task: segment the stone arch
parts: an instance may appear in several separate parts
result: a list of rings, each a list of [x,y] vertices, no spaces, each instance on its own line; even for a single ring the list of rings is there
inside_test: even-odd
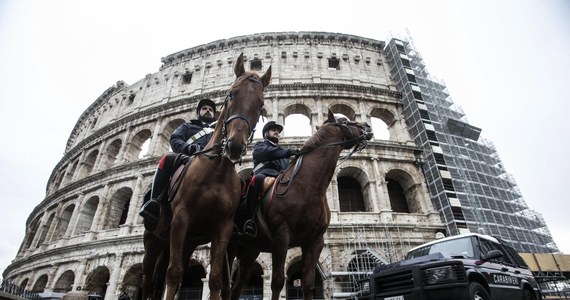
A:
[[[34,284],[33,288],[32,288],[31,292],[39,293],[44,292],[45,287],[46,287],[48,279],[48,275],[47,274],[43,274],[38,278]]]
[[[55,213],[51,213],[49,216],[47,221],[45,225],[41,230],[40,237],[37,244],[38,246],[44,243],[49,232],[55,217]]]
[[[108,229],[117,228],[121,225],[125,224],[127,218],[128,212],[129,207],[133,192],[130,187],[122,187],[113,193],[110,199],[107,209],[107,215],[106,220],[104,223],[104,229]]]
[[[76,171],[79,161],[77,158],[72,164],[68,171],[66,173],[64,178],[63,183],[67,185],[69,183],[73,180],[73,177]]]
[[[369,199],[370,191],[369,179],[366,173],[359,168],[355,167],[349,167],[339,170],[337,178],[336,177],[340,212],[347,212],[372,211],[373,209]]]
[[[155,144],[156,153],[166,153],[170,151],[170,138],[175,129],[186,121],[180,118],[169,121],[163,129],[158,135]]]
[[[75,235],[83,234],[91,229],[94,217],[98,207],[99,203],[99,196],[92,196],[85,202],[79,214],[78,219],[77,226],[75,230]]]
[[[397,115],[389,109],[380,107],[375,107],[370,113],[371,121],[374,133],[374,140],[388,140],[395,141],[400,134],[403,129],[396,126],[398,123]]]
[[[59,276],[59,277],[54,286],[53,291],[59,293],[66,293],[71,291],[75,279],[75,275],[73,271],[69,270],[68,270]]]
[[[123,279],[122,284],[120,288],[121,292],[126,291],[130,295],[131,299],[139,299],[141,291],[143,279],[143,270],[142,263],[138,263],[130,267],[127,271]]]
[[[203,283],[202,279],[206,277],[206,272],[203,266],[197,261],[191,258],[189,265],[184,274],[178,294],[178,298],[183,299],[202,299],[203,287]]]
[[[22,289],[26,289],[27,286],[29,281],[29,278],[24,278],[26,279],[23,279],[19,286]]]
[[[312,135],[312,126],[311,109],[307,105],[301,104],[296,103],[288,106],[284,109],[284,125],[283,136],[308,136]]]
[[[26,237],[25,243],[23,245],[23,249],[27,249],[31,248],[33,240],[38,232],[39,227],[41,220],[43,216],[43,213],[42,213],[36,217],[31,223],[30,228]]]
[[[113,165],[117,160],[119,153],[120,150],[122,146],[122,140],[118,138],[117,138],[110,143],[103,154],[103,162],[101,165],[101,170],[105,170],[111,168]]]
[[[129,141],[124,154],[126,161],[134,161],[138,159],[142,151],[142,147],[152,136],[152,130],[146,129],[141,130]]]
[[[53,185],[53,191],[54,191],[58,190],[61,186],[63,182],[63,180],[65,176],[65,168],[61,170],[60,170],[55,178]]]
[[[386,174],[385,179],[390,200],[391,207],[394,212],[411,213],[421,213],[421,206],[417,197],[419,184],[415,182],[414,178],[406,171],[399,169],[393,169]]]
[[[69,204],[63,211],[61,215],[58,219],[57,227],[56,228],[52,236],[51,242],[52,241],[54,241],[58,239],[63,236],[66,232],[70,221],[72,216],[75,209],[75,204]]]
[[[81,162],[81,167],[78,178],[83,178],[89,176],[93,170],[94,167],[98,156],[99,152],[98,150],[92,150],[86,157],[82,163]]]
[[[107,284],[109,282],[110,274],[109,269],[105,266],[99,266],[89,273],[86,280],[84,290],[91,294],[96,294],[102,296],[104,300],[106,294]]]
[[[286,276],[286,299],[302,299],[302,290],[301,283],[303,272],[303,265],[302,261],[300,257],[291,262],[287,269]],[[314,292],[313,297],[316,299],[324,299],[324,295],[323,280],[321,275],[319,271],[315,269],[315,275]]]
[[[354,109],[350,106],[346,104],[341,103],[337,103],[332,105],[328,108],[334,113],[339,113],[344,115],[350,119],[348,120],[356,120],[356,113]],[[327,113],[325,110],[325,117]]]

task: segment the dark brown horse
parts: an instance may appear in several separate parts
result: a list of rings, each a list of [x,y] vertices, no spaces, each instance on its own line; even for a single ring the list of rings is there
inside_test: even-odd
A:
[[[272,277],[271,287],[273,300],[277,300],[284,284],[284,265],[288,249],[301,246],[303,269],[302,286],[304,299],[313,299],[314,278],[319,256],[324,245],[324,234],[330,222],[330,212],[326,197],[326,190],[332,178],[341,150],[355,147],[352,153],[363,148],[372,137],[372,132],[369,124],[352,122],[344,117],[337,117],[329,110],[327,120],[304,145],[301,150],[301,155],[292,161],[288,169],[276,179],[275,183],[266,197],[268,201],[261,207],[264,221],[258,220],[259,227],[267,230],[259,230],[256,238],[249,240],[239,240],[230,246],[229,259],[232,264],[234,256],[239,259],[239,269],[234,273],[236,277],[231,289],[231,299],[238,299],[243,285],[247,281],[252,264],[261,252],[272,252]],[[223,294],[228,293],[226,285]]]
[[[245,71],[242,54],[238,58],[234,67],[234,72],[237,78],[231,87],[219,116],[212,138],[203,151],[194,158],[183,178],[178,191],[171,203],[163,204],[161,218],[155,232],[145,231],[144,236],[145,255],[143,261],[144,276],[143,291],[143,299],[151,298],[155,299],[160,298],[165,282],[166,286],[165,299],[173,300],[191,256],[197,246],[211,242],[210,257],[210,272],[209,285],[211,299],[219,299],[222,286],[222,269],[224,257],[233,229],[234,217],[241,197],[241,184],[234,165],[245,154],[247,145],[251,140],[264,103],[263,90],[271,81],[271,66],[261,78],[255,73]]]

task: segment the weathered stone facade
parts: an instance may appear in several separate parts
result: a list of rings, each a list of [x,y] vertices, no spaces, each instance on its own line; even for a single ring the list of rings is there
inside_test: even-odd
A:
[[[144,192],[149,189],[156,164],[161,155],[169,151],[168,139],[175,128],[183,122],[194,117],[195,106],[200,99],[209,98],[221,105],[234,78],[233,63],[242,51],[250,68],[262,72],[272,65],[272,83],[264,92],[267,117],[288,127],[287,116],[305,115],[313,131],[323,122],[328,108],[358,121],[382,120],[389,133],[389,139],[373,139],[366,148],[340,164],[326,193],[332,213],[332,223],[326,235],[326,245],[320,257],[318,295],[327,298],[354,292],[353,279],[370,269],[371,263],[383,263],[400,259],[406,250],[431,239],[444,228],[439,215],[433,208],[419,161],[421,151],[411,139],[403,115],[400,97],[390,76],[384,51],[384,42],[350,35],[315,32],[285,32],[257,34],[217,41],[175,53],[163,58],[161,69],[130,85],[121,81],[103,93],[79,118],[69,138],[64,156],[54,169],[47,184],[47,195],[33,211],[26,223],[26,236],[14,262],[5,270],[4,277],[30,290],[60,292],[81,290],[104,295],[105,299],[116,299],[122,290],[128,290],[134,296],[138,295],[142,271],[142,221],[138,214]],[[206,244],[193,255],[191,274],[182,286],[207,290],[208,254]],[[271,257],[262,253],[250,284],[258,289],[251,293],[270,295]],[[295,298],[294,279],[298,279],[301,250],[291,249],[287,259],[287,288],[282,292],[289,298]],[[300,147],[308,137],[285,137],[279,142],[286,147]],[[237,170],[244,177],[252,173],[251,157],[249,153]]]

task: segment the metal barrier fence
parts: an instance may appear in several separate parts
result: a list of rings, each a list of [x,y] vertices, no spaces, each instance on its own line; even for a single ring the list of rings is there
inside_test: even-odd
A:
[[[0,292],[3,292],[14,295],[24,298],[32,300],[39,300],[39,294],[34,292],[29,291],[11,282],[6,280],[2,280],[0,283]]]

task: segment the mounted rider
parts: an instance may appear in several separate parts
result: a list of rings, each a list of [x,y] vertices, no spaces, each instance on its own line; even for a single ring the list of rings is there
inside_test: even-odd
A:
[[[204,148],[212,137],[215,125],[216,105],[211,99],[204,99],[199,101],[196,112],[198,119],[191,120],[182,124],[174,130],[170,138],[170,144],[174,153],[165,154],[160,160],[155,173],[151,190],[147,195],[139,213],[143,217],[145,228],[151,232],[155,229],[159,219],[161,210],[161,202],[166,197],[160,197],[164,190],[169,184],[172,176],[180,164],[187,162],[189,157]]]
[[[247,192],[246,201],[246,213],[248,218],[243,227],[243,233],[249,236],[255,237],[257,233],[257,228],[254,215],[256,206],[262,190],[264,181],[267,176],[276,177],[289,166],[289,157],[299,155],[299,150],[288,149],[278,146],[280,133],[282,132],[283,126],[273,121],[269,121],[264,126],[262,130],[263,141],[257,142],[254,146],[252,155],[254,164],[253,176]]]

